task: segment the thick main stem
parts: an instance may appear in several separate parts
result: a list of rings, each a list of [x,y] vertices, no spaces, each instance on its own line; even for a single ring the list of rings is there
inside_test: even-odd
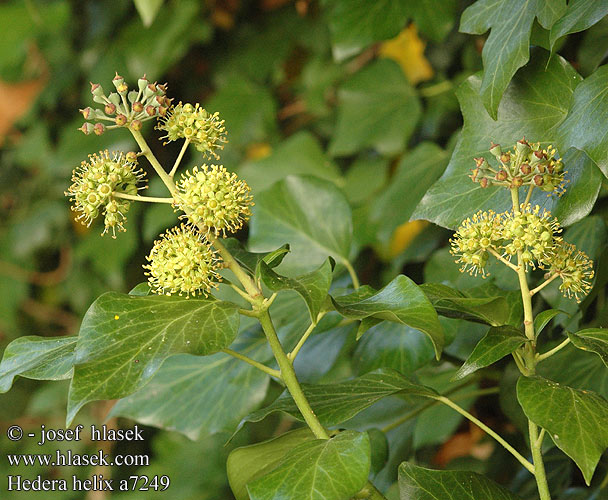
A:
[[[518,276],[524,312],[524,327],[525,335],[531,341],[524,345],[523,355],[524,367],[525,371],[521,371],[526,377],[535,374],[535,366],[538,361],[536,358],[536,341],[534,327],[534,317],[532,309],[532,294],[528,286],[524,263],[521,257],[521,251],[518,251],[518,268],[517,272]],[[538,427],[534,422],[528,419],[529,429],[529,435],[534,467],[533,471],[541,500],[551,500],[541,450],[542,440],[539,440]],[[518,188],[512,188],[511,193],[514,214],[520,213]]]

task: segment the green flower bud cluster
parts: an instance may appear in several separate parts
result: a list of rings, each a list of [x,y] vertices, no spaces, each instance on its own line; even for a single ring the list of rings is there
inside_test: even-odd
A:
[[[455,261],[462,264],[461,272],[467,271],[472,275],[476,276],[479,272],[484,278],[486,275],[485,267],[489,258],[489,254],[488,250],[500,246],[502,238],[500,216],[492,211],[485,212],[479,211],[470,218],[464,220],[451,240],[451,254],[459,258]]]
[[[580,300],[579,295],[585,296],[592,289],[591,282],[594,276],[593,263],[584,252],[578,251],[574,245],[562,241],[554,250],[547,262],[549,269],[549,275],[556,274],[561,278],[562,282],[559,287],[563,295],[569,298],[574,297],[578,303]]]
[[[476,165],[470,176],[473,181],[479,183],[481,187],[500,186],[511,189],[526,186],[537,187],[550,194],[555,193],[560,197],[565,191],[565,172],[562,160],[556,157],[556,151],[551,145],[546,149],[540,148],[540,143],[531,144],[524,139],[516,143],[512,151],[503,151],[500,145],[492,143],[489,153],[497,160],[497,166],[491,166],[485,157],[475,158]]]
[[[540,213],[540,208],[537,204],[534,208],[529,204],[522,204],[518,213],[506,212],[502,216],[502,249],[508,260],[520,253],[520,260],[526,269],[530,267],[535,269],[537,264],[542,267],[547,257],[561,240],[559,235],[561,229],[557,220],[547,211]]]
[[[93,133],[100,136],[107,129],[119,127],[129,127],[137,131],[141,130],[144,121],[165,116],[172,100],[166,97],[167,84],[150,83],[145,75],[138,80],[137,89],[130,90],[123,77],[117,74],[112,81],[116,91],[106,95],[100,84],[91,83],[91,92],[95,103],[102,105],[103,109],[96,109],[89,107],[80,110],[86,121],[80,129],[86,135]],[[108,126],[104,125],[103,121],[112,123]]]
[[[249,186],[235,174],[229,172],[222,166],[204,164],[202,167],[194,167],[193,171],[182,174],[182,178],[176,185],[177,191],[174,197],[176,207],[185,212],[185,217],[205,233],[225,236],[227,232],[234,232],[241,228],[244,222],[249,218],[253,201]]]
[[[184,104],[180,103],[170,108],[163,120],[159,121],[157,129],[165,131],[166,135],[161,137],[169,142],[184,139],[195,145],[196,149],[206,157],[220,158],[216,151],[223,149],[226,142],[226,133],[224,125],[224,120],[220,120],[217,112],[212,114],[200,107],[198,103],[194,105],[188,103]]]
[[[217,257],[215,252],[194,228],[183,224],[163,233],[159,240],[155,241],[152,249],[147,258],[149,264],[144,266],[150,287],[154,293],[168,295],[176,294],[190,296],[201,295],[207,296],[212,288],[217,288],[221,277],[217,271],[221,266],[221,262]]]
[[[116,196],[116,194],[136,195],[138,190],[145,187],[137,187],[138,182],[144,179],[144,171],[137,168],[136,157],[133,153],[115,153],[111,155],[107,150],[96,154],[89,155],[89,161],[81,163],[80,167],[73,172],[72,184],[66,193],[74,204],[71,209],[81,213],[76,219],[88,226],[100,213],[104,215],[105,228],[102,235],[111,230],[112,238],[116,238],[116,231],[125,231],[123,224],[126,220],[126,214],[130,207],[130,201]]]

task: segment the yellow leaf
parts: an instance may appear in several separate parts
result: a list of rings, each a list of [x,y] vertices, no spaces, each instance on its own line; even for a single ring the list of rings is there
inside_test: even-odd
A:
[[[389,247],[389,252],[391,257],[394,257],[398,255],[408,247],[412,242],[428,225],[428,221],[422,220],[414,220],[403,224],[398,227],[393,234],[391,240]]]
[[[412,85],[431,79],[434,74],[433,69],[424,55],[425,43],[418,37],[416,25],[412,23],[406,28],[396,37],[381,44],[380,49],[380,56],[392,59],[399,63],[408,79]]]
[[[246,150],[246,158],[249,160],[256,160],[264,158],[270,155],[272,151],[272,147],[267,143],[253,143],[248,146]]]

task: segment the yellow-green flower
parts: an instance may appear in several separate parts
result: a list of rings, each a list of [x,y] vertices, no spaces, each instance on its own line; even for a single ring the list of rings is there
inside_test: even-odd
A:
[[[224,120],[220,120],[218,112],[211,114],[197,104],[193,105],[188,103],[184,104],[180,103],[169,109],[165,117],[160,120],[157,129],[167,132],[162,138],[167,139],[168,142],[180,139],[187,139],[206,157],[220,158],[216,151],[222,149],[227,141]]]
[[[221,262],[212,247],[192,228],[183,224],[167,231],[156,241],[147,259],[150,263],[143,266],[147,271],[149,285],[154,293],[169,295],[174,294],[192,296],[199,294],[208,295],[212,288],[217,288],[217,283],[221,278],[217,271],[221,266]]]
[[[249,186],[235,174],[227,171],[223,166],[211,165],[203,165],[183,174],[181,180],[176,184],[175,205],[185,213],[185,217],[203,232],[218,235],[237,231],[250,216],[253,202]]]
[[[462,272],[467,271],[474,276],[480,273],[485,277],[486,273],[484,269],[489,257],[488,249],[493,249],[499,245],[502,237],[501,234],[500,217],[494,211],[479,211],[470,218],[464,220],[451,240],[451,254],[459,258],[455,261],[462,264],[461,269]]]
[[[574,245],[562,241],[546,259],[546,263],[549,268],[549,274],[556,274],[561,278],[562,282],[559,287],[563,295],[569,298],[573,297],[580,303],[579,295],[585,296],[592,288],[591,281],[594,276],[593,263],[584,252],[578,251]]]
[[[137,163],[129,159],[122,153],[110,153],[106,150],[96,154],[89,155],[89,161],[81,163],[80,167],[73,172],[72,183],[66,194],[73,203],[72,210],[80,212],[77,220],[88,226],[102,213],[104,217],[105,228],[102,234],[111,231],[114,238],[117,231],[125,231],[123,224],[126,220],[126,214],[130,207],[130,201],[116,196],[121,194],[136,195],[138,190],[145,188],[136,186],[144,177],[144,171],[137,168]]]

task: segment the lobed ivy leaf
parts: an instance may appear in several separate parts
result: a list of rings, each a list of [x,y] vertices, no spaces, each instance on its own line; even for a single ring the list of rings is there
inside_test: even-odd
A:
[[[24,336],[13,341],[5,348],[0,366],[0,393],[4,393],[10,390],[15,376],[39,380],[60,380],[70,378],[72,374],[74,351],[76,345],[77,337],[67,337],[49,338],[33,336]]]
[[[606,177],[608,174],[608,137],[604,134],[605,118],[608,112],[608,65],[599,68],[575,89],[571,107],[566,118],[560,125],[557,131],[558,144],[562,150],[573,147],[585,152],[595,163]]]
[[[451,471],[433,470],[417,466],[404,461],[399,467],[399,487],[401,498],[409,500],[511,500],[521,500],[521,498],[513,494],[503,487],[482,475],[474,472],[464,471]]]
[[[265,397],[270,378],[255,368],[224,353],[217,353],[203,357],[184,354],[176,355],[167,359],[145,387],[116,402],[109,415],[130,418],[141,423],[179,432],[194,440],[221,432],[232,432],[242,418],[260,404]],[[268,361],[266,338],[241,334],[230,348],[257,360]]]
[[[591,328],[572,333],[568,332],[568,336],[574,346],[581,350],[594,352],[599,356],[608,368],[608,329],[598,328]]]
[[[293,278],[282,276],[276,273],[263,261],[260,264],[260,274],[263,281],[273,292],[277,292],[281,290],[293,290],[301,296],[305,301],[309,311],[312,323],[315,323],[324,303],[327,299],[332,280],[332,273],[334,264],[333,259],[328,258],[319,268],[309,273]]]
[[[501,296],[479,297],[471,297],[462,292],[442,284],[434,283],[425,283],[419,286],[432,304],[438,314],[451,318],[460,319],[488,324],[494,326],[499,326],[508,323],[510,314],[509,306],[507,300]]]
[[[252,276],[258,276],[260,263],[264,262],[268,267],[273,268],[281,264],[281,263],[290,250],[289,244],[284,244],[275,250],[267,252],[248,252],[243,246],[240,241],[234,238],[225,238],[222,242],[238,263]]]
[[[297,273],[305,272],[312,268],[320,265],[329,255],[339,262],[347,261],[349,256],[352,236],[352,218],[350,206],[342,193],[334,185],[313,177],[290,176],[274,184],[271,188],[257,196],[253,214],[250,224],[249,247],[255,251],[269,251],[286,242],[290,243],[291,252],[284,260],[282,269]]]
[[[493,119],[497,119],[499,105],[504,92],[517,70],[527,63],[530,55],[529,50],[531,31],[536,15],[547,29],[549,23],[555,20],[555,14],[548,11],[553,8],[547,5],[556,2],[554,0],[479,0],[464,11],[461,18],[460,31],[466,33],[480,35],[491,29],[490,35],[484,44],[482,55],[484,66],[484,73],[480,88],[480,92],[485,108]]]
[[[579,390],[564,386],[538,376],[520,378],[517,383],[517,397],[527,417],[536,424],[546,430],[558,447],[576,462],[584,477],[585,481],[589,485],[599,459],[608,446],[608,429],[605,424],[608,419],[608,402],[601,396],[590,391]]]
[[[433,343],[437,359],[439,359],[444,343],[443,329],[438,319],[437,314],[431,303],[421,289],[411,280],[403,275],[399,275],[383,288],[377,291],[368,286],[363,286],[351,294],[332,298],[337,311],[345,317],[361,320],[368,318],[391,321],[410,326],[425,333]]]
[[[499,109],[497,121],[492,120],[485,110],[478,94],[481,84],[479,76],[471,76],[456,90],[464,118],[464,126],[447,169],[439,180],[429,189],[413,214],[411,219],[426,219],[442,226],[454,229],[467,217],[479,210],[491,209],[497,212],[508,210],[513,206],[507,189],[492,187],[484,189],[472,182],[469,176],[474,164],[473,158],[483,156],[494,162],[488,150],[491,140],[508,148],[524,136],[531,141],[554,141],[559,136],[557,126],[566,118],[575,88],[582,79],[565,60],[554,56],[547,65],[548,53],[541,49],[535,49],[529,64],[519,72],[507,88]],[[573,148],[569,149],[558,142],[568,173],[567,193],[560,198],[535,190],[531,202],[553,213],[565,227],[588,215],[597,197],[602,177],[593,161],[583,152]]]
[[[550,45],[552,52],[557,41],[562,37],[569,34],[582,31],[590,27],[599,21],[608,14],[608,3],[594,0],[571,0],[565,10],[565,14],[551,27],[550,38]]]
[[[439,395],[432,389],[412,382],[395,370],[381,369],[366,374],[357,378],[334,384],[313,385],[303,384],[302,388],[312,408],[317,416],[324,425],[329,427],[337,425],[348,420],[383,398],[397,393],[430,398],[434,398]],[[303,420],[299,411],[289,392],[285,391],[271,404],[246,416],[241,423],[260,421],[270,414],[279,411],[288,413],[294,417]]]
[[[487,334],[478,343],[469,357],[454,376],[453,379],[461,379],[478,370],[488,366],[510,354],[526,342],[529,341],[519,329],[512,326],[504,325],[506,326],[491,327]]]
[[[287,453],[300,444],[315,439],[314,434],[307,428],[301,428],[281,435],[277,437],[263,442],[241,447],[232,451],[228,457],[226,468],[230,487],[237,500],[251,500],[247,491],[247,484],[265,475],[275,469],[282,461]]]
[[[351,497],[365,486],[371,465],[370,454],[370,443],[368,434],[347,430],[328,440],[317,439],[299,444],[285,455],[278,467],[263,476],[248,483],[247,490],[251,500],[279,500],[291,498],[334,500],[343,500]]]
[[[212,354],[230,345],[236,336],[239,324],[238,308],[230,303],[207,299],[158,296],[131,296],[109,291],[93,302],[83,319],[74,355],[75,367],[68,398],[67,422],[68,426],[80,408],[88,402],[101,399],[116,399],[129,395],[146,384],[158,369],[164,360],[172,354],[185,353],[200,355]]]
[[[418,98],[397,62],[387,59],[379,59],[355,74],[338,89],[338,114],[336,128],[329,147],[330,154],[337,156],[349,155],[371,146],[384,155],[393,155],[403,150],[416,125],[421,113],[421,106]]]

